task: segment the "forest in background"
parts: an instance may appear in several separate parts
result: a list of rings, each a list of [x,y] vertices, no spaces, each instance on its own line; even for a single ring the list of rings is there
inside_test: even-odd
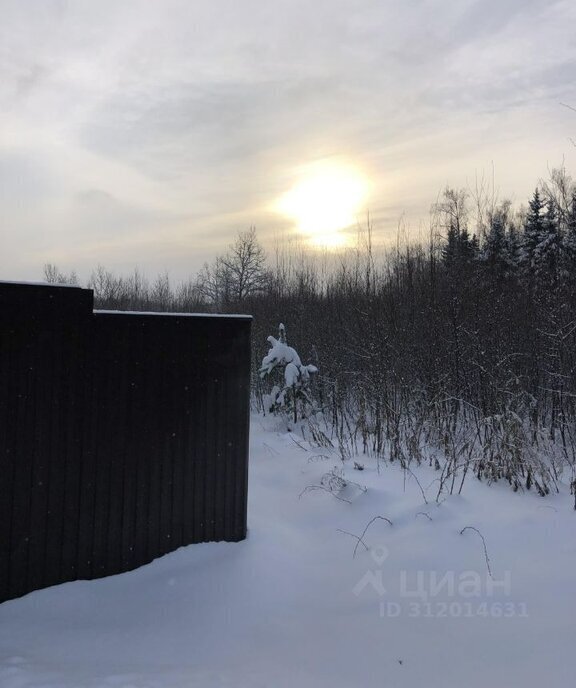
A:
[[[433,206],[428,235],[420,241],[409,240],[400,225],[395,246],[376,247],[370,221],[358,229],[356,247],[334,255],[283,247],[267,257],[253,229],[240,233],[234,245],[186,282],[173,286],[167,273],[150,282],[137,270],[127,276],[118,276],[101,266],[94,270],[87,285],[94,290],[96,307],[104,309],[184,312],[240,312],[253,314],[253,402],[261,411],[269,383],[257,374],[270,335],[276,335],[279,322],[286,324],[288,341],[305,361],[320,369],[310,383],[316,409],[300,407],[301,429],[315,442],[336,447],[344,460],[363,454],[375,455],[379,461],[397,461],[407,470],[424,461],[437,469],[437,497],[460,490],[471,475],[490,483],[505,479],[514,490],[534,489],[544,496],[565,480],[576,490],[576,185],[563,168],[541,182],[525,208],[514,209],[509,201],[500,201],[484,186],[471,191],[446,188]],[[62,274],[56,266],[45,265],[45,279],[50,282],[78,283],[76,274]]]

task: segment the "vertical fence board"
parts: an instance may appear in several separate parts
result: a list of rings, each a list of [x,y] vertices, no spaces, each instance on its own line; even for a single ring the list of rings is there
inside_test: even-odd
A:
[[[15,494],[14,483],[14,462],[11,456],[13,441],[12,437],[15,426],[15,406],[12,402],[12,373],[15,364],[14,355],[14,332],[10,324],[5,322],[0,310],[0,378],[3,382],[4,388],[4,393],[0,395],[0,468],[2,475],[0,482],[0,521],[5,535],[0,540],[0,599],[5,599],[9,594],[9,582],[11,551],[11,540],[10,535],[12,526],[13,499]]]
[[[148,497],[146,509],[143,515],[144,521],[142,526],[148,536],[145,550],[143,554],[143,561],[149,561],[160,554],[160,506],[162,459],[164,452],[162,435],[164,415],[164,398],[163,383],[165,379],[165,352],[155,360],[151,360],[150,351],[158,351],[165,342],[161,338],[153,320],[146,323],[148,333],[145,348],[147,373],[150,377],[151,387],[154,391],[154,399],[147,397],[147,414],[149,418],[149,446],[143,450],[147,472],[146,486],[148,493]]]
[[[114,437],[110,427],[110,419],[113,415],[110,407],[111,397],[117,393],[116,386],[116,376],[118,368],[118,362],[115,355],[105,358],[105,365],[95,375],[94,384],[102,391],[98,396],[98,403],[97,412],[99,421],[95,429],[95,453],[94,457],[96,465],[93,537],[91,557],[92,565],[92,577],[99,577],[107,574],[107,564],[108,544],[110,533],[109,517],[111,496],[111,455],[114,449]]]
[[[93,550],[95,523],[95,513],[97,508],[96,495],[96,487],[98,470],[96,448],[99,435],[97,428],[100,419],[101,397],[101,390],[94,384],[94,366],[86,362],[84,373],[79,384],[84,386],[84,396],[85,405],[81,410],[82,451],[79,457],[80,488],[78,522],[77,549],[77,577],[81,579],[90,579],[93,575]],[[94,357],[94,349],[98,350],[99,343],[91,322],[87,335],[87,351]]]
[[[158,514],[159,527],[158,532],[158,554],[162,554],[172,548],[171,540],[172,536],[172,500],[173,478],[173,451],[176,434],[176,421],[174,417],[175,411],[173,401],[173,371],[175,364],[175,348],[176,332],[170,332],[163,350],[164,371],[160,382],[161,390],[161,426],[160,430],[161,454],[156,458],[159,469]],[[174,317],[173,322],[177,327],[179,321]]]
[[[172,374],[170,385],[172,391],[173,411],[173,416],[175,420],[175,431],[176,435],[171,445],[172,455],[172,495],[170,507],[171,539],[172,548],[176,549],[186,542],[184,534],[184,488],[184,466],[187,455],[187,436],[186,429],[191,421],[190,397],[188,379],[189,373],[180,370],[180,366],[175,365],[172,369]],[[189,350],[189,338],[184,329],[182,335],[176,338],[176,361],[186,360]]]
[[[128,389],[128,400],[126,411],[126,424],[125,428],[126,446],[123,471],[124,491],[121,540],[122,562],[122,570],[128,570],[137,565],[136,536],[137,487],[139,478],[141,445],[144,431],[140,426],[139,419],[145,416],[145,402],[146,396],[149,392],[145,385],[145,380],[141,380],[137,383],[130,382]],[[130,371],[128,372],[127,379],[133,381],[141,368],[143,359],[142,352],[144,337],[140,337],[133,340],[133,345]]]
[[[225,539],[225,492],[226,470],[226,446],[229,428],[226,424],[226,408],[229,402],[226,396],[226,380],[229,372],[223,367],[219,372],[215,387],[214,406],[216,424],[218,428],[226,428],[225,431],[215,431],[215,443],[214,452],[216,459],[213,463],[213,474],[215,499],[214,504],[214,540],[219,541]]]
[[[65,453],[65,439],[66,427],[71,423],[66,406],[64,389],[70,368],[65,368],[63,362],[62,339],[65,334],[59,328],[57,332],[52,332],[43,345],[43,355],[45,356],[44,397],[47,401],[47,408],[39,411],[40,415],[49,414],[47,442],[45,446],[39,446],[37,450],[47,464],[48,481],[47,486],[48,510],[46,516],[46,553],[44,585],[53,585],[61,581],[61,562],[64,521]]]
[[[29,543],[30,557],[34,564],[27,572],[27,587],[32,589],[43,587],[49,576],[47,561],[48,533],[48,522],[50,518],[49,490],[50,486],[50,465],[52,445],[52,428],[53,412],[51,394],[51,375],[53,362],[50,355],[50,333],[40,332],[36,346],[29,349],[33,352],[28,370],[32,367],[35,370],[25,376],[35,382],[21,387],[28,401],[29,416],[27,425],[32,431],[30,437],[32,444],[28,446],[19,441],[21,451],[31,463]]]
[[[32,348],[17,337],[14,342],[16,346],[20,345],[21,349],[15,357],[16,369],[22,369],[21,385],[10,384],[11,401],[14,405],[15,411],[12,440],[9,448],[10,458],[13,463],[13,491],[11,528],[10,537],[11,542],[9,580],[10,587],[18,596],[27,590],[28,560],[31,534],[33,497],[33,442],[34,434],[29,426],[33,418],[30,406],[35,390],[34,379],[30,369]],[[44,541],[44,523],[40,520],[37,538],[40,542],[39,553],[42,569],[45,565],[42,556]],[[21,455],[24,460],[20,460]]]
[[[202,359],[202,366],[199,370],[199,388],[201,393],[197,399],[197,413],[194,424],[194,447],[193,460],[194,464],[193,481],[193,488],[189,496],[193,505],[194,542],[207,541],[206,518],[206,492],[205,473],[207,446],[206,422],[208,403],[208,373],[206,369],[206,359]]]
[[[70,332],[64,347],[65,352],[64,361],[69,367],[76,359],[74,374],[70,376],[66,390],[66,405],[69,411],[70,422],[68,426],[64,444],[65,456],[64,501],[63,509],[64,519],[62,550],[61,575],[63,580],[74,580],[78,574],[78,542],[80,522],[81,494],[81,459],[83,451],[83,435],[85,418],[83,411],[86,407],[85,364],[85,356],[80,356],[77,352],[86,350],[86,331],[88,324],[88,317],[85,328],[78,328]]]
[[[109,468],[109,500],[107,514],[106,544],[107,548],[106,561],[104,572],[111,573],[121,570],[123,558],[122,546],[124,498],[126,483],[130,479],[125,470],[127,435],[127,410],[131,405],[135,389],[133,385],[133,360],[118,354],[118,350],[114,346],[115,356],[108,362],[109,372],[102,403],[105,407],[102,412],[102,425],[98,425],[98,432],[107,434],[106,452]],[[115,335],[119,344],[125,352],[129,339],[126,332],[119,332]],[[101,346],[107,347],[106,339],[100,338]],[[114,336],[111,331],[107,336]]]

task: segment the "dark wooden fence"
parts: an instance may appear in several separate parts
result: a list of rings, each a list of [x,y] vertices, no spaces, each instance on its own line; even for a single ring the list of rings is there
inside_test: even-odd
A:
[[[238,541],[246,536],[250,345],[250,318],[246,316],[219,316],[93,312],[92,291],[68,287],[0,283],[0,601],[64,581],[94,578],[130,570],[183,545],[214,540]]]

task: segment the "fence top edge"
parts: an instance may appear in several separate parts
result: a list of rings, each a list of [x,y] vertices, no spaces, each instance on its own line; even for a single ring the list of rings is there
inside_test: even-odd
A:
[[[144,311],[133,311],[111,310],[96,309],[93,311],[95,315],[123,315],[146,316],[160,316],[206,318],[235,319],[252,320],[254,316],[247,314],[229,314],[207,313],[184,313],[166,312]]]
[[[0,280],[0,285],[28,286],[50,288],[60,288],[73,289],[85,291],[92,291],[83,288],[77,285],[36,281],[7,280]]]

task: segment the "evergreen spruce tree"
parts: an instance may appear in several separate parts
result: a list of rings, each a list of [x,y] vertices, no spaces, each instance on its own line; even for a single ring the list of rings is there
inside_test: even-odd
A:
[[[477,239],[474,234],[471,238],[468,231],[465,227],[460,233],[458,240],[458,258],[461,265],[469,265],[476,259],[479,248]]]
[[[570,207],[566,220],[566,224],[564,240],[564,250],[563,254],[564,272],[564,276],[572,281],[576,280],[576,187],[572,192]]]
[[[263,358],[261,367],[259,371],[261,379],[267,377],[275,370],[282,369],[283,379],[281,385],[274,385],[269,395],[264,398],[264,411],[275,413],[290,412],[295,424],[299,414],[303,419],[310,410],[316,408],[310,394],[310,376],[319,370],[313,364],[303,365],[297,351],[287,344],[285,325],[280,323],[278,339],[269,335],[268,340],[271,347],[267,355]]]
[[[533,264],[535,275],[540,283],[546,283],[552,285],[556,285],[557,281],[562,249],[562,239],[555,205],[553,201],[549,200],[546,204],[546,211],[542,221],[542,228],[540,232],[539,240],[534,250]]]
[[[492,278],[498,280],[502,278],[506,275],[508,268],[508,244],[506,234],[506,230],[502,213],[497,211],[490,219],[489,227],[480,258],[482,263]]]
[[[512,276],[517,275],[520,266],[522,246],[521,236],[516,226],[511,223],[506,234],[506,253],[507,275]]]
[[[445,265],[449,269],[454,267],[457,265],[459,256],[459,233],[455,224],[451,222],[447,235],[447,239],[442,251],[442,258]]]
[[[542,214],[545,204],[541,197],[539,190],[536,189],[529,203],[529,209],[525,220],[523,233],[519,255],[519,262],[526,282],[530,290],[533,291],[538,254],[537,250],[543,236],[544,228],[544,222]]]

